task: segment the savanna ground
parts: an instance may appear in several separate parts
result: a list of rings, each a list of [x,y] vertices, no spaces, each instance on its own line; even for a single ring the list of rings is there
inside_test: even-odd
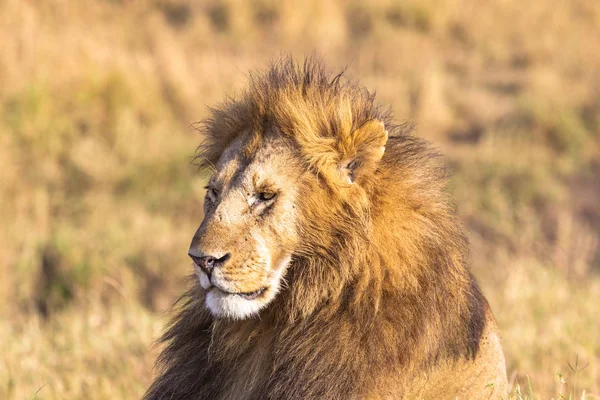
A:
[[[168,319],[165,311],[186,286],[191,267],[186,255],[191,236],[200,222],[204,177],[189,163],[200,137],[189,124],[206,116],[206,107],[241,88],[248,72],[283,54],[321,54],[334,69],[348,65],[349,74],[377,92],[380,103],[391,104],[398,119],[415,122],[418,134],[435,142],[455,172],[450,186],[471,239],[473,268],[499,320],[514,398],[530,398],[530,389],[537,399],[600,397],[600,57],[600,2],[589,0],[481,1],[477,0],[397,1],[221,1],[197,2],[180,0],[46,1],[5,0],[0,3],[0,341],[0,399],[76,399],[139,398],[150,381],[156,350],[150,348]]]

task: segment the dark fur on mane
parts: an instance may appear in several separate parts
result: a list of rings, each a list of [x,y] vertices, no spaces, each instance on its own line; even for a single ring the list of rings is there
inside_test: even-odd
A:
[[[294,256],[286,278],[288,285],[258,318],[240,321],[215,320],[205,308],[203,291],[196,285],[179,303],[179,311],[161,340],[165,345],[158,361],[159,375],[146,394],[144,399],[211,399],[223,397],[231,384],[244,393],[244,398],[267,399],[342,399],[355,398],[376,386],[383,371],[396,371],[408,382],[417,374],[447,360],[472,358],[477,354],[485,321],[486,302],[468,269],[468,245],[446,190],[446,171],[437,154],[422,140],[412,135],[405,125],[394,125],[389,112],[374,104],[374,95],[340,75],[329,75],[321,63],[309,59],[301,67],[289,58],[271,66],[266,73],[251,76],[250,88],[240,96],[212,110],[212,116],[201,125],[205,140],[200,149],[201,163],[214,164],[221,153],[239,132],[250,129],[259,132],[276,131],[295,140],[306,160],[306,166],[317,171],[324,165],[323,159],[336,145],[336,131],[353,130],[372,118],[383,121],[390,134],[385,154],[378,169],[364,184],[367,201],[357,203],[331,195],[330,189],[315,185],[300,188],[300,193],[322,192],[321,204],[300,204],[303,214],[303,244]]]

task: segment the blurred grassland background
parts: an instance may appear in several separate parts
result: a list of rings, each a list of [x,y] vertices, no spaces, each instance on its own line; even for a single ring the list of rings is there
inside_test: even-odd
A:
[[[415,122],[418,134],[431,140],[445,155],[454,172],[450,186],[471,239],[473,268],[499,320],[514,397],[528,397],[527,376],[536,398],[600,397],[600,2],[591,0],[482,1],[478,0],[290,1],[81,0],[0,0],[0,309],[0,399],[76,399],[139,398],[150,382],[157,349],[150,347],[169,318],[165,311],[185,288],[191,267],[186,255],[189,241],[201,219],[204,177],[189,163],[200,138],[190,125],[207,115],[207,108],[243,87],[248,72],[285,53],[322,55],[333,70],[349,65],[348,74],[378,93],[379,103],[391,104],[397,119]]]

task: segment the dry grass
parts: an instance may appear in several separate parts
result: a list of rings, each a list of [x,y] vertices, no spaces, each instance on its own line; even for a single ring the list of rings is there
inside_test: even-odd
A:
[[[472,0],[350,2],[235,0],[196,2],[181,0],[30,1],[8,0],[0,3],[0,259],[0,399],[137,398],[149,382],[155,351],[148,350],[167,319],[163,313],[185,286],[187,245],[200,219],[203,178],[188,164],[198,140],[190,124],[206,115],[206,107],[242,86],[246,72],[285,52],[322,54],[334,68],[349,65],[349,73],[377,91],[381,102],[391,103],[398,118],[416,121],[419,134],[437,142],[456,172],[451,186],[473,243],[473,266],[499,320],[515,399],[530,398],[528,376],[535,398],[592,398],[600,396],[600,313],[597,306],[600,283],[600,56],[592,51],[594,38],[600,37],[600,3],[584,0],[483,2]]]

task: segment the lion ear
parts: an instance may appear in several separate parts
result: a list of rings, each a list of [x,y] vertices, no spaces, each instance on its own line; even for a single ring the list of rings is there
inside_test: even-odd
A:
[[[352,184],[358,181],[363,177],[374,172],[385,151],[385,146],[388,139],[388,133],[383,123],[378,120],[369,120],[352,132],[349,138],[351,145],[350,153],[353,156],[343,159],[339,166],[343,181],[347,183]]]

